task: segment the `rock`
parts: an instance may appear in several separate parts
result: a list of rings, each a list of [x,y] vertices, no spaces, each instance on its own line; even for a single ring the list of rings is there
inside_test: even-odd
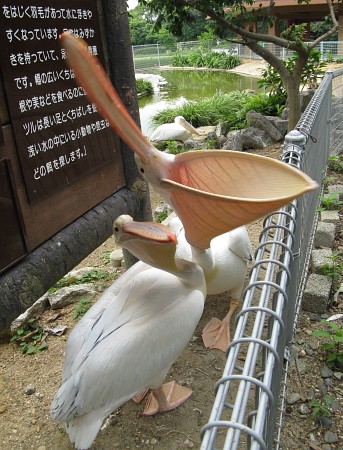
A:
[[[229,132],[227,135],[227,140],[224,144],[222,148],[225,150],[242,151],[243,149],[243,143],[242,139],[241,130],[236,130]]]
[[[321,370],[321,374],[322,378],[328,378],[333,376],[333,372],[330,368],[325,365],[324,365]]]
[[[241,130],[241,133],[243,149],[254,149],[265,148],[274,141],[265,131],[252,126]]]
[[[343,185],[341,184],[338,184],[334,185],[328,185],[328,193],[330,194],[334,193],[338,193],[339,195],[339,200],[342,201],[343,199]]]
[[[28,385],[25,389],[25,394],[30,395],[34,394],[36,391],[35,386],[33,385]]]
[[[323,444],[321,447],[321,450],[332,450],[332,449],[331,445],[327,444]]]
[[[13,321],[11,325],[11,332],[13,336],[16,333],[18,329],[23,327],[30,319],[39,315],[45,310],[49,307],[49,294],[47,293],[41,297],[30,307],[22,314]]]
[[[299,393],[293,393],[289,395],[286,400],[287,402],[287,404],[292,405],[300,401],[301,397]]]
[[[327,392],[327,387],[324,381],[319,381],[317,384],[319,390],[321,395],[325,395]]]
[[[333,375],[337,380],[341,381],[343,377],[343,373],[341,372],[334,372]]]
[[[284,135],[277,129],[275,125],[269,121],[267,117],[263,116],[262,114],[255,111],[249,111],[246,116],[246,118],[250,125],[261,130],[265,131],[268,135],[273,141],[279,141],[283,139]]]
[[[326,222],[320,222],[322,221],[318,222],[317,228],[315,233],[314,244],[316,248],[320,248],[324,247],[328,248],[332,248],[334,243],[336,228],[335,224]]]
[[[224,136],[228,135],[227,134],[230,130],[230,124],[226,121],[224,122],[222,122],[217,125],[215,131],[216,135],[218,138],[223,135]]]
[[[7,406],[3,404],[1,405],[0,406],[0,414],[4,414],[2,413],[6,412],[7,408]]]
[[[305,415],[306,415],[310,413],[310,410],[308,406],[306,405],[308,404],[303,403],[299,405],[298,410],[300,414]]]
[[[332,426],[332,422],[331,421],[328,417],[322,416],[319,420],[322,426],[326,428],[330,428]]]
[[[158,441],[157,440],[156,438],[152,438],[150,441],[151,446],[152,445],[156,445]]]
[[[332,431],[327,431],[324,436],[324,439],[326,443],[333,443],[338,442],[338,437],[337,433],[331,432]]]
[[[86,283],[84,284],[75,285],[62,288],[50,296],[49,297],[49,302],[52,309],[59,309],[76,302],[82,298],[86,296],[94,296],[96,293],[96,289],[92,283]]]
[[[85,276],[97,270],[97,268],[88,266],[82,268],[70,271],[67,275],[65,275],[64,279],[68,280],[67,281],[71,280],[72,281],[76,280],[80,280]]]
[[[323,276],[323,266],[326,264],[330,263],[330,257],[332,257],[332,250],[328,248],[324,248],[322,249],[316,249],[312,251],[311,256],[311,269],[312,273],[322,274]]]
[[[121,248],[119,249],[113,250],[110,254],[110,262],[112,267],[115,268],[121,267],[121,264],[123,260],[123,252]]]
[[[335,224],[335,225],[339,224],[340,219],[339,214],[340,213],[336,210],[325,210],[320,213],[320,219],[322,222],[331,223]]]
[[[311,274],[308,278],[306,285],[302,304],[302,308],[307,311],[315,313],[323,313],[326,309],[329,302],[330,295],[332,283],[332,281],[330,278],[323,275],[315,274]]]
[[[277,128],[283,137],[287,134],[288,128],[288,119],[284,119],[278,116],[266,116],[266,117],[268,120],[270,122]]]

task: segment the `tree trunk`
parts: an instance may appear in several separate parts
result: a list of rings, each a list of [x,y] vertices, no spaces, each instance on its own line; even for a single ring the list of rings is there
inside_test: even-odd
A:
[[[300,80],[296,80],[294,76],[291,76],[287,81],[287,105],[289,110],[288,115],[288,132],[295,128],[300,118],[301,114],[300,95],[299,97]]]

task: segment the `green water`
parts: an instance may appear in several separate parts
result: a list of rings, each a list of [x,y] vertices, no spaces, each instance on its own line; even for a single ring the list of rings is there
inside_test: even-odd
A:
[[[141,127],[144,135],[149,135],[154,130],[150,120],[156,112],[170,106],[179,105],[187,101],[192,101],[207,97],[213,96],[216,92],[220,91],[225,93],[233,91],[242,91],[247,89],[258,90],[258,78],[239,74],[221,71],[195,70],[162,70],[150,72],[162,76],[168,82],[160,91],[155,92],[153,96],[139,100]]]

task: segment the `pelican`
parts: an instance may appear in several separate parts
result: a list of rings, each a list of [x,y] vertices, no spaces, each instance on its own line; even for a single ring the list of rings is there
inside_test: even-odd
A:
[[[109,80],[99,61],[89,53],[87,45],[83,40],[72,36],[68,31],[61,34],[61,42],[67,53],[67,62],[74,72],[77,81],[85,90],[89,99],[96,105],[100,113],[106,118],[117,133],[135,153],[136,162],[139,170],[146,180],[150,182],[156,192],[174,209],[184,226],[187,241],[195,247],[202,249],[209,248],[211,239],[216,236],[246,224],[279,208],[304,193],[317,189],[318,184],[296,168],[271,158],[240,152],[217,150],[196,151],[172,155],[157,150],[142,134],[138,126],[129,114]],[[189,215],[190,204],[193,211]]]
[[[163,225],[150,222],[134,222],[130,216],[120,216],[114,223],[115,241],[144,261],[137,270],[133,265],[125,279],[117,282],[110,289],[111,302],[104,293],[105,300],[99,299],[100,305],[95,304],[74,330],[68,339],[62,384],[52,401],[51,414],[54,420],[66,423],[66,429],[70,439],[77,449],[88,449],[94,441],[105,418],[133,396],[147,388],[151,388],[144,414],[149,415],[174,409],[190,397],[191,390],[178,385],[174,381],[162,385],[169,368],[180,354],[191,337],[202,314],[206,295],[206,284],[202,268],[195,263],[175,257],[176,238],[169,228]]]
[[[237,308],[242,292],[244,283],[248,268],[248,262],[252,260],[252,248],[249,236],[245,226],[240,227],[231,231],[218,236],[211,240],[210,249],[202,250],[192,246],[186,241],[183,225],[178,217],[174,217],[170,221],[168,225],[177,237],[178,243],[176,254],[179,257],[189,260],[194,260],[198,261],[204,271],[207,287],[207,294],[212,295],[219,294],[228,291],[231,293],[230,309],[225,317],[221,322],[218,318],[211,318],[203,330],[202,335],[204,345],[208,348],[215,348],[225,351],[230,342],[230,324],[232,316]]]
[[[198,131],[188,122],[187,122],[183,116],[178,116],[174,119],[174,123],[169,123],[161,125],[151,134],[149,140],[155,142],[174,140],[181,141],[183,142],[190,138],[194,134],[199,135]]]

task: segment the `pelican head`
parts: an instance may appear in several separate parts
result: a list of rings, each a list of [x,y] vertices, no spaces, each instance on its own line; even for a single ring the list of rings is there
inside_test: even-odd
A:
[[[132,217],[128,215],[121,215],[115,221],[113,227],[114,237],[117,244],[127,249],[138,258],[150,265],[168,270],[175,270],[175,256],[177,241],[176,237],[169,227],[159,223],[153,222],[135,222]]]
[[[74,71],[77,81],[85,90],[89,98],[118,134],[136,154],[136,162],[141,173],[153,187],[176,212],[184,226],[187,241],[195,247],[207,249],[213,237],[248,223],[277,209],[304,193],[316,189],[318,184],[300,171],[279,161],[246,153],[220,150],[209,150],[190,152],[173,155],[158,151],[142,134],[139,128],[126,109],[106,75],[98,60],[90,54],[85,42],[66,32],[61,35],[62,44],[67,52],[67,62]]]
[[[182,116],[177,116],[174,120],[175,123],[180,125],[193,134],[199,135],[199,132]]]

